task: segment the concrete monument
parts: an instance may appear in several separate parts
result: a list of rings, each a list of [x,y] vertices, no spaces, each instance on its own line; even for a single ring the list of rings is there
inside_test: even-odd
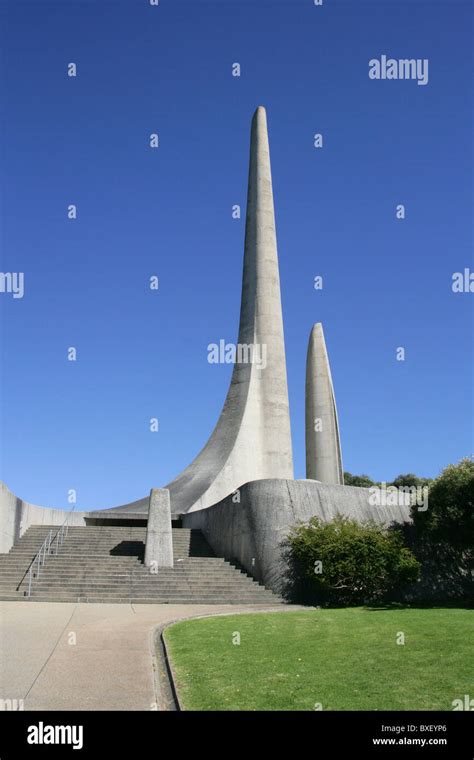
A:
[[[200,529],[217,556],[237,561],[255,578],[276,591],[281,589],[286,568],[282,546],[292,526],[313,516],[329,521],[338,513],[362,521],[370,518],[383,524],[410,519],[409,506],[375,506],[368,489],[344,486],[338,421],[330,368],[321,324],[314,325],[309,341],[306,376],[306,446],[307,480],[294,481],[284,339],[266,111],[260,106],[253,116],[250,141],[250,159],[240,321],[235,363],[229,389],[220,417],[208,442],[187,468],[163,489],[152,489],[150,497],[111,509],[72,513],[66,511],[46,509],[24,502],[2,485],[0,489],[0,514],[3,526],[0,553],[8,552],[31,525],[60,525],[67,518],[72,526],[100,526],[106,521],[111,531],[122,525],[124,533],[146,524],[145,565],[168,568],[161,575],[173,572],[173,528]],[[240,499],[233,498],[238,488]]]

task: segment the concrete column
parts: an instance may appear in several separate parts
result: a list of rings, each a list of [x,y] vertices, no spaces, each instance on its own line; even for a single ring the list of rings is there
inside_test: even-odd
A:
[[[310,336],[308,347],[306,373],[306,478],[329,484],[344,485],[342,459],[337,412],[333,387],[329,363],[322,324],[318,323],[313,326]]]
[[[154,565],[158,567],[173,567],[172,525],[171,520],[170,497],[169,489],[151,489],[149,500],[149,504],[147,528],[145,551],[145,565],[148,567]]]

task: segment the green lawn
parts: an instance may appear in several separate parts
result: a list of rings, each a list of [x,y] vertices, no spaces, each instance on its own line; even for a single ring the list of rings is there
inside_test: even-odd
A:
[[[472,655],[474,612],[466,609],[374,609],[350,608],[250,614],[208,618],[177,623],[165,631],[165,639],[171,659],[181,703],[187,710],[314,710],[317,702],[326,710],[452,710],[452,701],[467,694],[474,698],[474,659]],[[396,644],[399,632],[405,635],[405,645]],[[232,643],[236,633],[240,634],[240,646]]]

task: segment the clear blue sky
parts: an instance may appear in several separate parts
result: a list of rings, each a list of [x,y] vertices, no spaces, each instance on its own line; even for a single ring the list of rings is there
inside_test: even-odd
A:
[[[148,1],[0,0],[2,49],[1,96],[3,107],[1,270],[25,272],[25,298],[0,294],[2,333],[2,478],[22,499],[57,507],[67,507],[67,489],[77,488],[79,508],[110,507],[141,496],[169,481],[196,455],[211,433],[225,397],[232,367],[207,363],[207,343],[237,339],[245,219],[232,220],[232,204],[245,206],[250,119],[257,104],[267,108],[274,184],[296,477],[304,477],[304,380],[307,339],[313,322],[323,321],[338,405],[345,470],[387,480],[405,471],[431,476],[473,451],[472,376],[473,365],[472,294],[451,292],[451,274],[472,266],[472,3],[326,0],[321,8],[306,0],[190,2],[163,0],[154,8]],[[397,58],[429,58],[429,83],[369,80],[368,60],[383,54]],[[160,291],[150,292],[147,281],[154,273],[160,277]],[[313,133],[324,133],[324,149],[313,148]],[[77,204],[78,220],[66,219],[69,203]],[[147,147],[151,132],[159,133],[160,148]],[[398,203],[406,204],[406,220],[394,218]],[[67,362],[67,347],[77,347],[78,361]],[[77,78],[66,76],[67,63],[77,63]],[[325,278],[322,292],[312,288],[315,275]],[[159,433],[148,432],[151,417],[159,418]],[[405,347],[406,361],[396,362],[396,347]],[[230,75],[233,62],[241,63],[241,78]]]

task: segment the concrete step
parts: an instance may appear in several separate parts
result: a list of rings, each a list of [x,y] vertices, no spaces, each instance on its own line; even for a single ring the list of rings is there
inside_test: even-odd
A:
[[[176,579],[196,578],[201,579],[223,578],[230,579],[234,577],[239,578],[249,578],[248,574],[238,571],[230,566],[228,568],[213,572],[196,571],[192,569],[162,569],[157,573],[150,573],[145,568],[127,571],[123,568],[117,568],[117,570],[96,572],[67,570],[56,572],[51,568],[43,568],[39,575],[35,572],[32,577],[45,578],[45,579],[52,578],[65,579],[78,577],[83,578],[132,578],[139,582],[144,582],[158,578],[171,580]],[[18,574],[10,573],[7,575],[0,574],[0,581],[8,581],[18,577]]]
[[[48,595],[47,594],[63,596],[62,595],[108,597],[122,596],[145,597],[152,598],[156,596],[164,598],[172,598],[179,599],[183,597],[204,596],[226,596],[230,598],[235,596],[252,598],[273,596],[268,590],[262,589],[251,590],[247,589],[195,589],[184,588],[176,590],[167,590],[163,588],[152,589],[130,588],[114,589],[78,588],[58,587],[51,589],[32,589],[32,594]]]
[[[27,597],[20,595],[0,595],[0,601],[48,602],[51,603],[90,603],[113,604],[168,604],[195,605],[201,604],[210,605],[246,605],[259,607],[278,606],[285,603],[277,597],[273,599],[263,600],[257,599],[218,597],[214,595],[206,597],[183,597],[178,600],[158,597],[154,598],[130,597],[115,598],[109,597],[95,597],[55,596],[42,595]]]
[[[133,538],[145,539],[146,535],[146,530],[129,531],[118,529],[115,531],[109,531],[105,530],[95,531],[90,528],[70,528],[68,532],[63,532],[67,539],[72,538],[92,540],[97,538],[108,537],[123,537],[124,539]],[[53,529],[40,532],[42,533],[32,534],[29,530],[21,536],[19,540],[38,540],[47,535],[51,532],[53,536],[59,533],[60,531]],[[182,529],[174,529],[172,532],[173,537],[182,538],[188,538],[201,535],[199,531],[193,531]]]
[[[178,581],[169,581],[165,579],[154,582],[143,582],[127,579],[95,579],[91,581],[84,579],[77,578],[68,580],[56,579],[36,579],[32,581],[32,588],[51,588],[66,587],[83,588],[87,587],[108,588],[152,588],[168,589],[175,590],[184,589],[225,587],[231,589],[254,589],[266,590],[260,584],[252,579],[208,579],[204,580],[198,579],[186,579]],[[28,588],[29,584],[28,579],[20,583],[16,581],[0,583],[0,590],[16,590]]]
[[[252,583],[257,581],[236,569],[227,573],[201,574],[197,573],[149,574],[116,573],[112,574],[79,573],[63,575],[59,575],[51,573],[33,577],[35,583],[42,582],[46,583],[55,582],[67,583],[77,581],[81,583],[94,582],[123,582],[139,584],[156,583],[183,583],[196,582],[209,583],[220,581],[227,583],[240,582]],[[7,584],[15,581],[14,575],[7,578],[0,578],[0,584]],[[23,582],[27,581],[26,576]]]
[[[38,576],[33,579],[31,598],[25,596],[29,579],[26,573],[34,556],[48,533],[49,526],[35,526],[28,530],[8,554],[0,556],[0,599],[13,600],[40,601],[137,603],[230,604],[279,605],[281,600],[227,560],[215,556],[200,531],[173,529],[174,568],[159,568],[158,573],[154,573],[143,565],[144,544],[146,537],[146,528],[106,527],[71,527],[65,540],[57,552],[47,556]]]
[[[206,595],[233,596],[263,597],[274,596],[271,592],[255,584],[254,588],[226,586],[190,587],[168,588],[164,586],[157,587],[125,586],[110,587],[80,586],[63,586],[43,587],[34,585],[32,589],[32,595],[44,595],[61,596],[65,595],[80,596],[95,596],[99,597],[108,596],[142,596],[151,597],[158,596],[174,598],[189,597]],[[26,594],[29,587],[19,588],[1,589],[0,595],[17,593]]]
[[[159,589],[173,590],[201,588],[206,588],[211,589],[215,588],[265,590],[255,581],[243,578],[241,580],[237,579],[225,580],[216,579],[205,582],[199,580],[175,582],[165,580],[153,582],[140,582],[132,581],[128,582],[123,580],[111,581],[105,581],[95,580],[92,582],[82,582],[76,579],[68,582],[60,581],[42,581],[34,582],[34,588],[48,589],[62,587],[88,589],[96,588],[97,589],[129,587],[137,588],[150,589],[161,588]],[[0,588],[12,587],[11,584],[2,584]],[[21,586],[28,586],[28,582]]]
[[[101,571],[106,572],[117,572],[122,571],[128,573],[133,571],[142,573],[144,575],[157,574],[151,570],[153,569],[146,567],[140,560],[136,559],[131,562],[111,562],[103,561],[95,563],[91,562],[82,563],[71,561],[72,562],[65,561],[57,562],[50,560],[40,567],[40,573],[57,572],[69,572],[84,571],[97,572]],[[225,569],[233,569],[233,566],[224,562],[220,563],[206,564],[194,562],[194,558],[183,558],[183,561],[175,563],[174,568],[158,568],[158,573],[171,573],[185,570],[215,572]],[[5,574],[10,574],[29,567],[32,563],[13,563],[0,568],[0,577]],[[35,561],[34,566],[34,571],[37,572],[37,565]]]
[[[122,563],[127,566],[132,565],[144,565],[140,558],[134,557],[115,555],[79,555],[62,553],[58,555],[50,555],[46,560],[42,567],[51,566],[59,567],[65,564],[76,567],[88,565],[92,567],[97,567],[101,565],[116,565]],[[191,563],[197,566],[203,566],[216,567],[227,562],[224,558],[208,557],[175,557],[175,564],[186,564]],[[13,557],[1,564],[0,568],[18,567],[27,565],[31,563],[31,559],[27,558],[13,558]]]
[[[230,602],[235,599],[246,600],[250,602],[259,601],[280,601],[278,597],[268,592],[254,594],[243,591],[233,592],[226,589],[204,590],[187,590],[166,592],[162,590],[132,589],[123,589],[115,591],[107,590],[98,591],[82,589],[74,590],[57,588],[49,591],[38,589],[32,591],[31,597],[27,597],[27,591],[19,592],[12,590],[0,592],[0,599],[17,599],[42,598],[51,601],[66,599],[73,601],[77,599],[83,599],[99,601],[146,598],[157,601],[164,601],[178,603],[187,600],[209,600],[218,599],[223,602]]]
[[[164,570],[158,573],[138,572],[124,572],[122,568],[113,572],[86,572],[82,571],[55,573],[50,570],[42,572],[38,575],[36,572],[31,576],[35,579],[54,579],[65,580],[77,578],[83,579],[94,578],[102,578],[106,579],[119,578],[133,579],[137,582],[145,582],[159,578],[165,580],[188,580],[192,579],[207,580],[211,580],[220,577],[226,579],[231,579],[234,577],[242,577],[247,578],[251,577],[243,573],[238,575],[235,569],[230,568],[224,572],[217,572],[175,571]],[[16,574],[12,573],[5,575],[0,575],[0,582],[19,582],[24,577],[26,581],[29,574],[24,571]]]
[[[115,537],[134,538],[138,537],[144,540],[146,536],[146,530],[122,530],[124,529],[108,530],[103,529],[97,530],[89,528],[70,528],[65,534],[67,538],[92,539],[103,537]],[[199,537],[203,535],[200,531],[196,530],[176,529],[172,529],[172,537],[182,538]],[[22,535],[20,540],[36,539],[45,535],[49,535],[49,529],[36,534],[31,533],[28,531]],[[60,532],[51,528],[51,534],[54,535]]]
[[[111,551],[119,549],[131,554],[134,552],[143,551],[145,546],[144,542],[123,541],[113,542],[100,542],[96,543],[92,542],[77,543],[66,541],[58,546],[58,552],[56,552],[56,545],[51,547],[50,554],[61,553],[66,550],[85,551],[91,551],[102,550]],[[206,549],[210,552],[210,556],[214,556],[209,546],[204,542],[193,542],[190,544],[186,543],[174,542],[173,546],[177,548],[191,551],[195,548],[200,551]],[[35,554],[39,551],[39,547],[36,543],[30,547],[19,543],[6,554],[0,556],[7,557],[16,554],[29,552]]]
[[[111,543],[115,544],[122,543],[140,543],[145,544],[145,537],[127,537],[123,536],[111,537],[84,537],[84,539],[69,536],[61,543],[68,545],[82,545],[102,543]],[[202,538],[195,537],[185,538],[172,536],[173,543],[181,543],[187,545],[194,543],[206,544],[207,542]],[[21,539],[13,546],[28,546],[35,547],[39,544],[37,540],[27,540]]]

